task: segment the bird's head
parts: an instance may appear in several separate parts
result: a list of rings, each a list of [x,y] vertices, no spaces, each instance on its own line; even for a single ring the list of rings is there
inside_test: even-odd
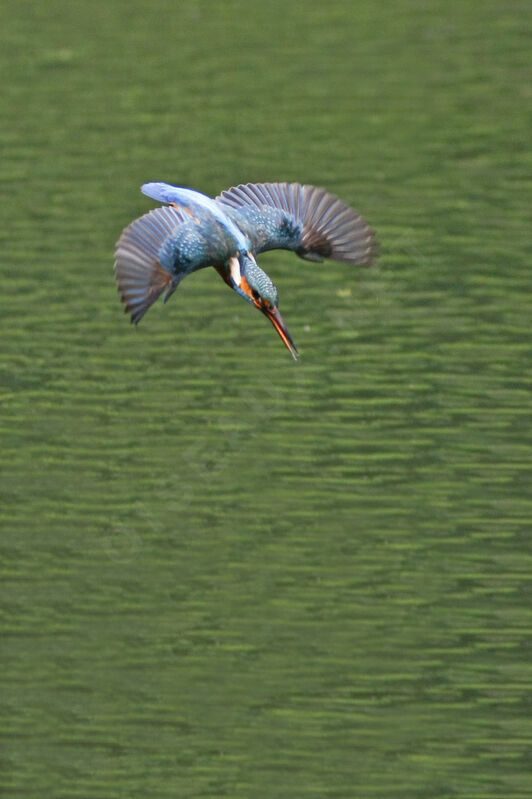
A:
[[[228,284],[243,297],[268,317],[294,359],[298,359],[298,351],[278,309],[278,289],[266,273],[258,265],[251,253],[239,253],[238,255],[230,258],[227,265],[227,271],[222,275]]]

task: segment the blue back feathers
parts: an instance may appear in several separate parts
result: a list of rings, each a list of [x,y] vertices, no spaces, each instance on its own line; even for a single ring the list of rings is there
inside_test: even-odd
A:
[[[249,242],[241,231],[224,211],[223,207],[211,198],[197,191],[160,182],[146,183],[141,187],[141,191],[147,196],[158,201],[175,204],[190,211],[199,220],[207,224],[210,216],[227,229],[229,235],[234,238],[235,248],[244,251],[250,248]]]

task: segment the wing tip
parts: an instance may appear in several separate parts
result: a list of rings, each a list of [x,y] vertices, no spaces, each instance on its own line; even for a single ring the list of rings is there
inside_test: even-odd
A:
[[[132,273],[128,268],[128,264],[119,258],[115,264],[115,278],[120,299],[125,306],[124,313],[129,314],[131,323],[137,325],[150,307],[166,289],[168,297],[175,288],[175,282],[171,275],[157,262],[153,263],[142,276],[138,273]]]
[[[159,250],[164,241],[181,221],[181,215],[173,209],[165,207],[153,210],[133,222],[125,228],[116,246],[114,267],[117,286],[122,301],[125,305],[125,312],[130,314],[132,323],[137,324],[163,291],[171,292],[176,287],[176,279],[173,274],[162,266],[159,260]]]
[[[126,306],[125,312],[131,313],[131,321],[137,324],[151,305],[166,288],[169,295],[178,283],[176,277],[161,265],[159,255],[163,243],[185,219],[181,210],[166,206],[150,211],[132,222],[123,231],[116,245],[115,256],[115,275],[119,293]]]

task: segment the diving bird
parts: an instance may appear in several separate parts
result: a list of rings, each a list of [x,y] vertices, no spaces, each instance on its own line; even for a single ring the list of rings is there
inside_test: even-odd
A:
[[[166,302],[186,275],[204,267],[213,266],[228,285],[269,319],[293,357],[297,359],[298,351],[279,311],[278,289],[257,262],[256,255],[274,249],[292,250],[304,260],[320,262],[325,258],[356,265],[370,265],[376,253],[375,234],[357,212],[323,189],[297,183],[265,183],[239,185],[224,191],[214,199],[196,191],[159,182],[143,184],[141,191],[150,198],[168,205],[149,211],[126,227],[116,245],[115,273],[119,292],[133,323],[137,324],[156,299],[164,292]]]

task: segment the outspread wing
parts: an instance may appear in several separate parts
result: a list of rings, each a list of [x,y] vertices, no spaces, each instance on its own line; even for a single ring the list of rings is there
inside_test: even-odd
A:
[[[160,263],[164,258],[163,244],[172,239],[176,232],[190,218],[189,214],[172,207],[162,207],[151,211],[136,220],[126,227],[116,245],[115,258],[115,274],[119,292],[133,323],[138,323],[147,310],[166,289],[166,300],[177,287],[180,277],[171,270],[169,263]]]
[[[233,218],[253,244],[255,253],[273,249],[286,249],[295,251],[303,259],[318,261],[327,258],[352,264],[369,265],[377,254],[377,246],[374,233],[366,222],[356,211],[322,188],[294,183],[267,183],[263,184],[242,184],[222,192],[216,199]]]

